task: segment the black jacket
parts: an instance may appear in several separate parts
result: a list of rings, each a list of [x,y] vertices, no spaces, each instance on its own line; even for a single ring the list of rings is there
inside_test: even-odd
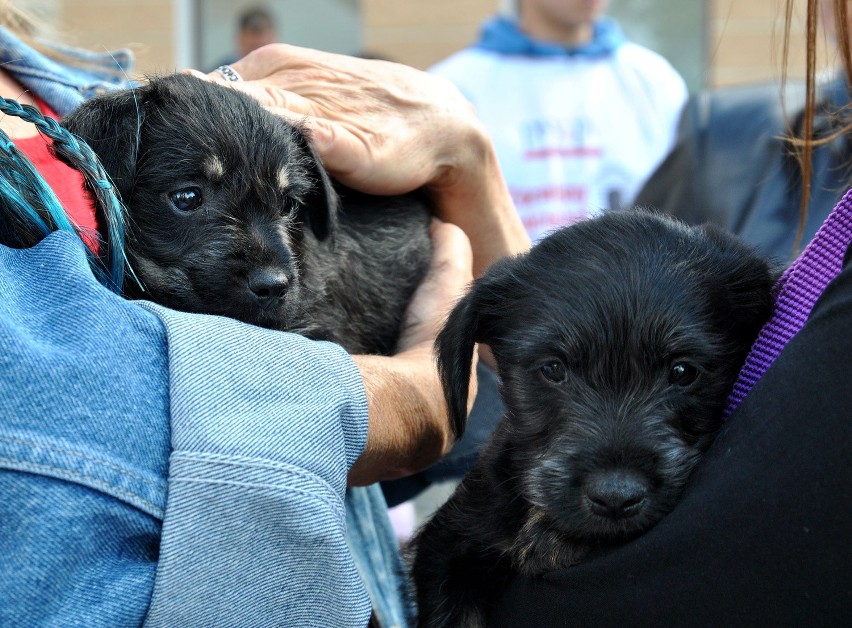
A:
[[[784,107],[778,85],[765,84],[712,90],[692,98],[684,110],[675,147],[639,193],[635,204],[660,209],[689,223],[714,222],[741,236],[764,252],[784,262],[792,260],[802,192],[800,168],[788,142],[782,139],[800,127],[804,96],[803,86],[794,84],[786,90]],[[808,242],[852,181],[852,151],[846,138],[841,138],[814,150],[812,189],[802,245]],[[845,82],[839,79],[823,84],[818,95],[819,106],[815,126],[820,135],[829,132],[838,122],[831,115],[850,101]]]

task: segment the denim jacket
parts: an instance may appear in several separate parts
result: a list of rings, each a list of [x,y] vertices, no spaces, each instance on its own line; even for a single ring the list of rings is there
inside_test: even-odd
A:
[[[23,85],[33,92],[60,115],[65,115],[86,100],[116,88],[129,85],[128,73],[133,69],[133,55],[128,49],[102,54],[45,43],[45,46],[52,48],[62,55],[81,64],[82,68],[63,64],[40,53],[5,29],[0,28],[0,62],[4,71],[13,76]]]
[[[245,325],[227,318],[178,313],[149,303],[125,301],[102,287],[91,274],[79,238],[57,231],[31,249],[0,249],[0,626],[264,626],[363,626],[369,619],[370,603],[347,545],[344,499],[348,470],[366,446],[367,399],[356,365],[339,346]],[[96,92],[119,85],[105,72],[69,70],[51,61],[0,29],[3,68],[62,114]],[[101,58],[108,65],[130,57],[106,55]]]
[[[151,304],[125,301],[102,287],[90,272],[79,238],[57,231],[29,250],[0,249],[0,549],[0,626],[114,626],[145,625],[296,626],[364,626],[370,606],[346,545],[344,495],[348,469],[363,449],[366,437],[366,403],[358,371],[340,347],[249,326],[225,318],[177,313]]]

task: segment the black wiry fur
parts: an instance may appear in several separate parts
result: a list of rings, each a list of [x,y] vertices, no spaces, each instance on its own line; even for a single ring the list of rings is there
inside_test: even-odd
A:
[[[142,281],[144,293],[128,281],[128,296],[147,298],[180,310],[229,316],[264,327],[295,331],[314,338],[334,339],[353,353],[392,353],[407,302],[426,271],[431,253],[428,206],[422,196],[372,197],[333,185],[299,128],[264,110],[256,101],[236,91],[186,75],[173,75],[151,80],[149,85],[93,99],[62,120],[63,125],[93,146],[129,210],[128,254],[133,268]],[[182,212],[169,195],[189,191],[200,194],[200,206]]]
[[[722,409],[745,355],[771,310],[773,273],[765,262],[732,237],[710,228],[690,228],[648,212],[611,213],[558,231],[533,248],[529,254],[495,264],[457,305],[437,341],[445,394],[457,419],[464,414],[471,355],[476,341],[490,344],[498,364],[506,413],[470,474],[415,538],[413,568],[421,626],[482,626],[491,603],[512,573],[534,576],[579,562],[593,548],[622,542],[643,533],[673,508],[690,473],[720,427]]]

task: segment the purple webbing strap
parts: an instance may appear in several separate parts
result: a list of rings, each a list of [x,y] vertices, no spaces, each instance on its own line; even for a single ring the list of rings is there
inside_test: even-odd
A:
[[[724,416],[726,420],[745,398],[754,385],[771,365],[787,343],[803,326],[817,300],[828,284],[841,270],[845,251],[852,238],[852,188],[844,195],[803,252],[783,274],[773,289],[775,307],[771,317],[761,330],[749,353],[730,394]]]

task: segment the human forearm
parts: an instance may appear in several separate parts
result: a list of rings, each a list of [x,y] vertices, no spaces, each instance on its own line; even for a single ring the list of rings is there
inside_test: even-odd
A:
[[[366,625],[370,606],[346,546],[343,503],[348,470],[365,448],[369,418],[361,373],[341,347],[224,318],[178,312],[145,302],[136,302],[159,316],[168,333],[170,429],[169,485],[155,587],[146,626],[211,625],[228,616],[234,625],[256,625],[260,616],[279,625]],[[328,594],[351,591],[347,604],[327,604]],[[280,573],[288,574],[287,587],[281,587]]]
[[[381,356],[355,356],[354,360],[361,372],[365,386],[369,410],[368,436],[364,452],[351,468],[348,478],[349,485],[367,485],[379,480],[387,480],[406,476],[426,468],[449,451],[455,439],[449,424],[443,394],[431,356],[431,348],[427,346],[396,355],[392,360]]]
[[[360,370],[368,402],[368,435],[364,451],[352,467],[348,477],[349,485],[358,485],[402,477],[426,468],[449,451],[457,436],[450,422],[433,352],[433,343],[447,313],[471,279],[471,250],[468,240],[458,227],[435,220],[432,225],[433,255],[430,270],[409,304],[404,332],[399,342],[399,352],[393,356],[354,356],[355,363]],[[470,408],[476,390],[476,381],[473,377],[468,402]]]

